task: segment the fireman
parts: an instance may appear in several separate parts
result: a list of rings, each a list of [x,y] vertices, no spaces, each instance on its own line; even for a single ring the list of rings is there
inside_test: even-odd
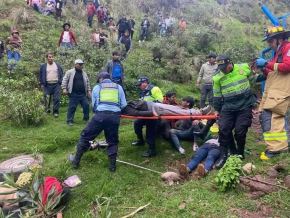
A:
[[[270,61],[260,58],[256,60],[257,66],[261,68],[265,76],[267,77],[264,94],[259,109],[261,112],[260,118],[262,126],[264,139],[267,146],[266,151],[261,153],[260,159],[266,160],[282,152],[288,151],[288,145],[289,135],[287,136],[288,127],[286,114],[289,109],[290,105],[290,44],[287,40],[290,35],[290,31],[285,31],[283,27],[277,25],[277,27],[269,27],[265,33],[265,37],[263,41],[266,41],[271,48],[276,52],[274,56]]]

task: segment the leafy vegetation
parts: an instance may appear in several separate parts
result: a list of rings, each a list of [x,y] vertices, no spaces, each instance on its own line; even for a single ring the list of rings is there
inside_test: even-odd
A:
[[[52,17],[45,17],[26,7],[24,0],[0,0],[0,39],[5,39],[9,36],[11,27],[16,26],[24,42],[21,62],[10,76],[7,72],[7,64],[6,59],[0,61],[0,146],[0,161],[22,153],[32,153],[36,150],[44,154],[44,174],[58,177],[62,180],[76,173],[81,179],[83,184],[71,192],[72,196],[64,212],[65,217],[92,217],[91,206],[95,206],[103,216],[119,217],[126,214],[132,209],[151,202],[150,206],[140,213],[140,217],[231,217],[236,215],[231,209],[240,208],[255,212],[259,203],[272,205],[273,216],[288,217],[290,212],[290,202],[289,193],[283,190],[266,196],[257,201],[249,200],[240,189],[231,190],[225,193],[216,192],[216,185],[212,182],[217,175],[215,171],[201,181],[192,181],[173,187],[165,186],[156,175],[119,164],[116,174],[110,174],[107,169],[107,155],[101,151],[88,152],[84,156],[79,170],[72,170],[66,160],[68,154],[74,152],[79,135],[85,124],[81,120],[81,111],[77,110],[74,127],[68,128],[65,122],[66,107],[63,103],[59,119],[54,119],[42,111],[41,100],[42,96],[38,81],[39,64],[45,61],[46,51],[55,51],[55,60],[63,66],[65,71],[73,67],[73,61],[77,58],[83,58],[85,62],[85,70],[90,76],[91,85],[95,85],[95,75],[104,65],[110,57],[112,51],[120,47],[111,41],[106,48],[100,49],[91,47],[89,40],[91,30],[86,25],[85,13],[82,6],[73,7],[70,3],[64,10],[64,17],[62,21],[57,21]],[[136,20],[136,29],[132,51],[124,62],[126,75],[125,86],[129,99],[137,98],[136,78],[140,75],[146,75],[165,92],[169,90],[177,91],[178,97],[193,95],[198,98],[200,92],[194,85],[198,70],[209,51],[229,54],[235,62],[248,62],[264,46],[261,41],[264,21],[256,1],[244,1],[232,0],[226,5],[220,5],[214,0],[195,1],[181,0],[148,0],[142,5],[139,0],[105,0],[116,19],[124,14],[133,16]],[[192,156],[190,143],[185,142],[184,146],[188,151],[185,157],[179,156],[165,140],[157,140],[158,157],[145,161],[139,155],[147,148],[143,147],[133,148],[130,144],[135,138],[131,120],[122,120],[120,131],[119,160],[124,160],[160,171],[172,170],[171,166],[177,161],[187,161]],[[150,41],[141,45],[137,44],[140,21],[144,13],[148,13],[154,27],[154,14],[158,8],[178,19],[182,15],[188,22],[188,29],[183,33],[175,32],[174,36],[167,38],[159,38],[152,32]],[[56,44],[64,21],[69,21],[77,36],[79,47],[62,56]],[[262,173],[269,165],[282,161],[289,165],[290,160],[287,154],[267,163],[261,163],[257,157],[264,147],[257,144],[253,136],[250,132],[246,146],[252,150],[252,154],[246,157],[246,161],[254,163]],[[289,11],[289,1],[272,1],[276,3],[269,5],[277,16]],[[226,183],[220,182],[227,187],[232,185],[236,177]],[[184,209],[177,209],[183,201],[186,205]],[[62,97],[62,103],[66,102],[68,98]],[[162,59],[154,59],[155,53]],[[104,139],[103,134],[98,139]]]
[[[224,192],[236,187],[236,186],[239,182],[239,178],[241,173],[242,165],[242,161],[240,157],[236,155],[231,155],[233,156],[230,156],[225,164],[219,171],[215,179],[215,183],[216,182],[219,189],[220,190]]]

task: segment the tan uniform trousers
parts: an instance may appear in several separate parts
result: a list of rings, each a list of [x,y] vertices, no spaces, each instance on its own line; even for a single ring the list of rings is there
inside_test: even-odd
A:
[[[259,108],[262,112],[261,117],[261,121],[263,132],[264,139],[267,146],[267,150],[274,153],[284,151],[288,149],[288,139],[286,126],[287,126],[285,117],[290,106],[290,73],[284,74],[279,73],[277,70],[275,70],[268,75],[265,86],[265,91]],[[277,65],[276,63],[273,69],[277,69]]]

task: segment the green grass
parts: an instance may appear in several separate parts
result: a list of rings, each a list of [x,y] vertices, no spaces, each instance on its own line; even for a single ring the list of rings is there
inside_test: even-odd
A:
[[[111,197],[110,209],[113,217],[129,214],[133,209],[129,207],[138,207],[151,202],[150,206],[138,214],[139,217],[236,217],[230,209],[241,208],[251,211],[257,210],[257,202],[264,202],[272,207],[275,215],[282,217],[288,217],[290,210],[290,197],[288,191],[281,191],[266,196],[257,201],[248,199],[240,189],[233,190],[227,193],[221,193],[216,191],[214,180],[216,174],[215,170],[207,178],[197,181],[189,181],[178,185],[168,186],[162,182],[159,175],[118,163],[116,173],[110,173],[107,168],[108,164],[106,152],[96,150],[88,152],[82,157],[81,166],[77,171],[71,168],[66,159],[68,154],[75,151],[75,146],[78,140],[80,132],[85,125],[82,121],[81,109],[77,112],[75,120],[76,124],[72,127],[68,127],[65,122],[66,108],[62,108],[61,115],[58,119],[48,116],[45,125],[36,128],[20,128],[13,126],[7,121],[1,122],[0,133],[1,150],[0,161],[24,153],[28,154],[38,151],[44,155],[44,169],[45,175],[55,176],[62,180],[69,176],[76,174],[81,178],[83,184],[72,190],[72,195],[64,213],[65,217],[89,217],[90,205],[98,196]],[[133,147],[129,144],[135,139],[132,122],[123,119],[120,130],[119,159],[154,169],[161,172],[170,170],[169,166],[177,160],[185,159],[171,148],[170,144],[164,140],[158,139],[157,144],[158,156],[145,163],[140,155],[147,147]],[[256,145],[252,134],[250,133],[247,144],[253,153],[243,162],[252,162],[257,166],[258,172],[264,172],[266,168],[275,163],[281,161],[289,165],[290,159],[288,155],[284,155],[270,162],[262,162],[258,159],[258,155],[264,148]],[[187,149],[186,161],[192,156],[190,143],[185,142],[183,146]],[[187,206],[183,209],[177,208],[183,201]],[[98,139],[103,139],[102,134]]]
[[[72,127],[68,127],[65,122],[66,108],[62,107],[61,115],[58,119],[48,116],[45,124],[39,127],[22,128],[12,125],[9,121],[0,120],[0,161],[22,154],[30,154],[36,152],[43,154],[44,158],[44,171],[45,175],[55,176],[62,180],[76,173],[82,179],[82,184],[73,190],[70,200],[64,212],[65,217],[77,218],[82,217],[89,217],[91,203],[101,196],[112,198],[109,208],[112,213],[112,217],[119,217],[128,214],[137,208],[151,202],[150,206],[135,216],[138,217],[237,217],[231,210],[237,208],[246,209],[250,211],[256,211],[260,202],[267,204],[273,208],[273,216],[284,217],[289,217],[290,211],[290,194],[286,191],[280,191],[266,196],[257,200],[251,200],[245,196],[241,189],[237,189],[224,194],[216,191],[214,180],[217,171],[213,171],[207,178],[197,181],[189,181],[178,185],[168,186],[162,182],[159,175],[118,163],[117,173],[112,174],[107,170],[108,162],[105,151],[97,151],[87,152],[82,159],[80,169],[74,171],[67,162],[67,155],[74,152],[81,131],[85,125],[82,121],[82,115],[79,109],[75,119],[76,124]],[[29,10],[32,21],[24,24],[16,24],[20,31],[24,44],[22,64],[24,71],[12,76],[18,81],[27,77],[37,85],[36,81],[39,65],[44,59],[44,54],[49,50],[55,51],[58,38],[61,31],[63,21],[57,22],[51,17],[46,17]],[[146,147],[132,147],[131,143],[135,138],[132,121],[122,120],[120,131],[119,159],[141,165],[162,172],[173,169],[170,168],[176,160],[187,161],[191,155],[191,143],[185,141],[183,144],[187,151],[186,157],[180,156],[167,142],[158,138],[157,145],[158,156],[146,162],[141,156]],[[278,162],[282,162],[289,166],[290,160],[289,155],[285,154],[268,162],[261,162],[258,154],[266,148],[256,144],[254,135],[250,132],[248,136],[247,146],[252,150],[251,156],[247,156],[243,163],[252,162],[257,166],[257,172],[265,174],[267,168]],[[0,39],[6,39],[9,35],[10,27],[14,25],[9,13],[15,5],[20,8],[24,6],[24,0],[0,0],[0,11],[2,15],[0,21]],[[72,16],[72,12],[68,10],[66,19],[72,23],[84,51],[88,48],[85,42],[89,39],[88,29],[86,25],[86,19],[79,14]],[[198,92],[193,85],[194,81],[190,81],[186,84],[180,84],[163,80],[156,81],[164,93],[168,90],[176,90],[179,98],[189,95],[198,96]],[[75,51],[71,57],[56,56],[56,60],[61,62],[65,70],[71,69],[75,56],[91,58],[85,68],[92,75],[91,82],[94,83],[94,75],[99,68],[94,66],[95,56],[85,52]],[[227,28],[237,30],[235,35],[227,34],[224,44],[215,47],[219,52],[231,45],[223,46],[228,43],[237,43],[236,38],[243,42],[239,34],[247,24],[238,23],[235,19],[231,22],[223,23]],[[7,78],[6,60],[0,64],[0,77]],[[146,49],[134,44],[133,48],[140,50],[140,58],[149,53]],[[259,36],[254,35],[253,39],[256,45],[262,46],[257,41]],[[151,68],[145,72],[135,72],[135,74],[142,73],[153,73]],[[135,17],[143,16],[139,11],[135,10]],[[186,205],[184,209],[179,209],[179,206],[184,201]],[[99,60],[106,59],[103,54]],[[187,15],[194,15],[190,10]],[[102,134],[99,139],[105,139]],[[135,69],[135,64],[130,67]]]

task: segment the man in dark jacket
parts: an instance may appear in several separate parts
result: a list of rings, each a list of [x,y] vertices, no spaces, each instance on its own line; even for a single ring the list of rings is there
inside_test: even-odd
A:
[[[148,17],[148,15],[145,15],[143,20],[142,21],[141,26],[140,37],[139,42],[143,41],[144,43],[144,40],[148,38],[149,32],[150,23]]]
[[[118,21],[116,25],[118,28],[118,42],[123,34],[124,36],[124,34],[126,30],[129,31],[130,31],[130,24],[127,19],[126,16],[122,16],[122,18]]]
[[[44,97],[45,107],[47,113],[50,113],[50,101],[52,95],[53,97],[53,113],[54,117],[58,117],[59,113],[60,104],[61,88],[61,84],[63,76],[63,70],[61,66],[58,63],[54,62],[54,57],[52,53],[48,52],[46,56],[47,58],[47,63],[41,65],[39,73],[39,81],[42,89],[44,93]],[[49,97],[49,99],[47,102],[47,97]]]

